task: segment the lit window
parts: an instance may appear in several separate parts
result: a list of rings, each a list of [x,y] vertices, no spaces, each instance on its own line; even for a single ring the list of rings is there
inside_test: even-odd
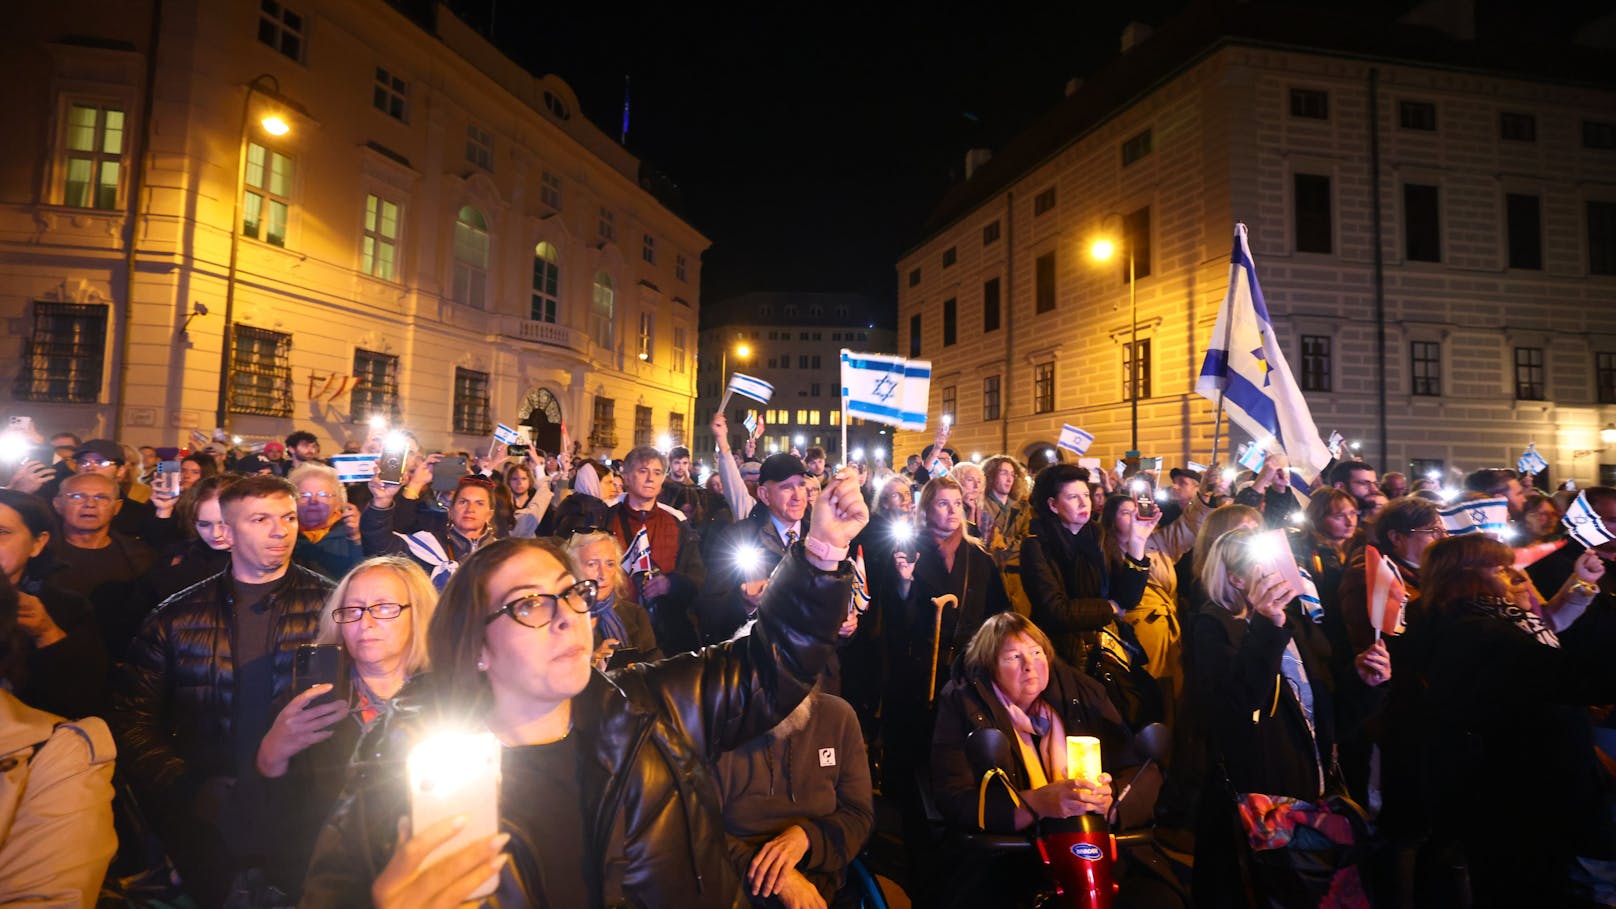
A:
[[[534,321],[553,323],[557,321],[559,274],[557,249],[550,242],[540,242],[535,248],[533,265],[531,307],[530,319]]]
[[[1034,413],[1046,413],[1054,411],[1054,384],[1055,380],[1053,362],[1037,364],[1035,370],[1034,395]]]
[[[454,231],[454,253],[453,300],[460,304],[480,308],[485,306],[490,244],[486,220],[476,208],[468,206],[460,208]]]
[[[71,207],[116,210],[118,206],[118,189],[122,163],[124,115],[118,108],[73,104],[69,110],[67,120],[65,175],[63,204]]]
[[[34,303],[33,330],[25,345],[22,359],[13,388],[13,396],[20,400],[71,403],[92,403],[99,400],[102,383],[109,306],[97,304],[70,304],[39,301]]]
[[[609,350],[612,346],[612,331],[614,318],[615,296],[611,277],[603,271],[596,275],[593,285],[589,321],[590,336],[596,345]]]
[[[229,370],[230,381],[227,394],[227,407],[229,412],[286,418],[291,417],[293,409],[292,374],[290,363],[291,335],[236,323],[232,328],[234,337]]]
[[[639,320],[638,357],[643,361],[650,361],[653,343],[654,317],[650,312],[641,311]]]
[[[290,158],[255,143],[249,143],[243,200],[243,235],[279,246],[285,246],[292,178],[292,162]]]
[[[367,195],[362,250],[362,270],[367,274],[386,280],[393,280],[396,275],[396,261],[399,221],[398,205],[373,194]]]
[[[687,328],[677,325],[673,330],[672,339],[672,360],[671,368],[673,372],[682,373],[686,372],[687,346]]]
[[[491,430],[490,411],[490,377],[487,373],[457,367],[455,371],[454,408],[453,417],[454,433],[485,434]]]

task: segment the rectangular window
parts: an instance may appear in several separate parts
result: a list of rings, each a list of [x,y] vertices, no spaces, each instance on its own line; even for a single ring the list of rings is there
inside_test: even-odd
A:
[[[351,423],[366,422],[371,416],[384,416],[394,423],[398,422],[401,416],[398,386],[398,373],[399,357],[387,354],[356,348],[353,363],[353,374],[358,380],[351,393],[350,414]]]
[[[685,415],[681,413],[669,412],[669,436],[674,445],[685,445]]]
[[[550,172],[543,172],[541,179],[540,195],[541,203],[552,209],[559,211],[562,206],[562,185],[560,177]]]
[[[1536,137],[1535,132],[1535,115],[1528,113],[1500,112],[1500,138],[1504,140],[1527,142],[1534,142]]]
[[[943,305],[943,346],[951,346],[957,342],[957,303],[956,298],[948,298]]]
[[[1132,253],[1134,278],[1141,279],[1151,275],[1151,218],[1150,207],[1146,206],[1129,214],[1125,218],[1124,228],[1129,249]],[[1128,278],[1128,261],[1122,261],[1122,277],[1125,282]]]
[[[992,278],[983,283],[983,333],[999,330],[1001,323],[1001,286],[999,278]]]
[[[1053,311],[1056,306],[1055,267],[1055,254],[1051,252],[1040,256],[1035,260],[1035,313],[1043,313]]]
[[[490,377],[488,373],[457,367],[455,371],[453,431],[459,433],[482,435],[491,432],[490,409]]]
[[[807,425],[809,422],[809,411],[805,409],[798,409],[796,412],[796,423],[799,425]]]
[[[471,123],[467,128],[467,136],[465,154],[468,162],[484,170],[492,171],[492,163],[493,141],[491,134]]]
[[[949,247],[942,253],[942,267],[946,269],[956,264],[957,258],[957,247]]]
[[[592,411],[592,427],[589,441],[592,447],[616,447],[617,442],[615,430],[615,399],[597,395],[593,398]]]
[[[983,421],[989,421],[1000,419],[1000,378],[997,374],[984,377],[983,384]]]
[[[1399,105],[1399,125],[1405,129],[1428,131],[1435,131],[1437,127],[1436,122],[1436,108],[1432,102],[1401,101]]]
[[[382,67],[376,67],[373,88],[373,104],[377,109],[402,122],[407,122],[408,114],[408,83],[398,75]]]
[[[908,275],[908,286],[913,287],[918,286],[921,281],[921,271],[918,267],[910,271]]]
[[[1298,173],[1294,175],[1294,215],[1296,252],[1327,253],[1333,252],[1331,198],[1331,179],[1327,176]]]
[[[1122,400],[1130,400],[1132,396],[1132,387],[1131,382],[1136,377],[1140,400],[1150,399],[1151,395],[1151,343],[1149,339],[1142,339],[1137,342],[1138,358],[1131,357],[1130,352],[1134,349],[1133,345],[1123,344],[1123,370],[1122,374],[1123,386]],[[1131,372],[1137,362],[1137,375]]]
[[[1290,113],[1292,117],[1324,120],[1328,118],[1328,93],[1324,90],[1293,88],[1290,91]]]
[[[1035,196],[1034,203],[1034,216],[1041,215],[1053,209],[1056,204],[1056,187],[1050,187]]]
[[[1515,396],[1517,400],[1544,400],[1546,396],[1544,372],[1544,352],[1542,348],[1518,347],[1514,350]]]
[[[603,241],[615,241],[615,214],[610,210],[603,207],[599,209],[598,234]]]
[[[811,360],[811,368],[817,370],[822,368],[820,355],[812,355]]]
[[[1598,352],[1596,356],[1596,393],[1598,402],[1602,404],[1611,404],[1616,403],[1616,352]]]
[[[1053,412],[1055,405],[1054,382],[1054,362],[1048,362],[1035,365],[1034,398],[1034,412],[1039,414]]]
[[[1000,236],[1000,222],[996,220],[986,225],[985,225],[982,231],[982,244],[985,246],[990,245],[998,240]]]
[[[295,61],[302,61],[305,41],[303,16],[273,0],[261,0],[258,27],[258,40]]]
[[[648,362],[651,360],[653,341],[654,315],[650,312],[642,311],[639,318],[638,347],[637,353],[639,360]]]
[[[366,201],[362,247],[362,270],[369,275],[390,281],[396,278],[399,213],[398,205],[373,194],[368,194]]]
[[[233,327],[233,343],[229,377],[227,408],[233,413],[289,418],[293,412],[292,375],[290,363],[292,335],[235,323]]]
[[[678,281],[685,282],[688,280],[687,273],[687,260],[684,254],[676,254],[675,261],[675,276]]]
[[[641,446],[651,445],[653,441],[653,419],[651,406],[636,405],[634,420],[634,446]]]
[[[917,357],[921,355],[921,335],[922,323],[920,314],[911,315],[909,330],[909,357]]]
[[[32,331],[24,347],[22,362],[15,380],[13,395],[18,400],[63,403],[93,403],[99,400],[102,384],[106,331],[109,307],[101,304],[70,304],[38,301],[34,303]]]
[[[647,263],[654,265],[656,262],[656,242],[655,237],[649,234],[644,234],[642,240],[642,260]]]
[[[945,422],[952,423],[956,421],[957,395],[955,385],[943,386],[941,393],[941,417]]]
[[[687,347],[687,329],[681,325],[673,328],[672,341],[672,355],[673,361],[671,365],[672,371],[676,373],[686,373]]]
[[[67,132],[64,143],[66,155],[63,206],[114,211],[118,208],[118,189],[122,166],[124,113],[115,107],[72,104],[67,114]]]
[[[556,323],[558,303],[558,268],[554,247],[548,243],[541,243],[536,247],[533,264],[530,304],[530,317],[532,321]]]
[[[1616,149],[1616,124],[1611,123],[1585,120],[1582,125],[1583,146],[1591,149],[1602,150]]]
[[[246,188],[243,194],[243,235],[279,246],[285,246],[287,225],[292,187],[292,159],[255,143],[248,143],[247,169],[244,176]]]
[[[833,409],[828,412],[828,425],[831,427],[839,427],[841,424],[840,420],[841,416],[841,413],[839,409]]]
[[[1438,342],[1413,341],[1410,346],[1411,356],[1411,394],[1418,396],[1439,396],[1441,392],[1440,361],[1440,346]]]
[[[1331,338],[1327,336],[1309,335],[1301,335],[1302,353],[1302,368],[1301,383],[1303,391],[1328,392],[1332,390]]]
[[[1404,212],[1405,256],[1409,261],[1441,262],[1441,249],[1438,187],[1429,185],[1404,184]]]
[[[1537,195],[1507,194],[1506,199],[1508,260],[1510,268],[1538,270],[1543,269],[1540,200]]]
[[[1586,203],[1588,257],[1590,274],[1598,275],[1616,275],[1616,202],[1590,201]]]
[[[1126,167],[1148,155],[1153,151],[1153,138],[1152,131],[1147,129],[1125,141],[1121,147],[1122,166]]]

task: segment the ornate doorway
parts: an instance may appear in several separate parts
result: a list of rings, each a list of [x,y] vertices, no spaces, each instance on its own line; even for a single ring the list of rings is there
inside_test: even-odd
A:
[[[530,437],[535,447],[547,452],[558,452],[561,446],[561,426],[563,418],[560,404],[551,391],[543,387],[529,392],[524,398],[519,408],[519,420],[521,425],[528,427]]]

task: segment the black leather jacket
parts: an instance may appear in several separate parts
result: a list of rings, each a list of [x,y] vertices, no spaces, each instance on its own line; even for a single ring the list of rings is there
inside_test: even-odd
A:
[[[819,572],[805,561],[799,545],[774,573],[756,623],[737,639],[653,664],[638,664],[610,676],[594,673],[584,691],[573,699],[573,735],[578,737],[581,798],[587,830],[530,832],[502,822],[512,837],[498,891],[483,904],[492,908],[542,905],[536,856],[545,836],[584,836],[590,867],[605,906],[745,907],[749,905],[727,854],[719,795],[711,766],[717,756],[767,732],[801,703],[830,654],[851,593],[849,562],[834,572]],[[410,745],[445,712],[445,707],[406,689],[390,718],[364,734],[344,793],[316,845],[300,907],[370,906],[370,886],[394,853],[398,818],[409,811],[404,766]]]
[[[146,619],[113,683],[113,708],[107,719],[117,741],[120,765],[148,815],[185,817],[203,779],[235,776],[236,748],[234,732],[234,589],[228,564],[224,570],[170,597]],[[290,685],[296,648],[315,639],[319,614],[333,582],[294,564],[288,568],[284,583],[272,597],[270,608],[275,612],[272,703],[284,703]]]

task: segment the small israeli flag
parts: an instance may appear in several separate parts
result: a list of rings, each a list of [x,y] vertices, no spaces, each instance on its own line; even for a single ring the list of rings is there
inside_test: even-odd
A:
[[[1141,458],[1139,462],[1139,469],[1160,472],[1163,466],[1163,459],[1159,457]]]
[[[1490,497],[1457,502],[1439,509],[1439,514],[1450,536],[1480,532],[1504,541],[1508,533],[1508,501],[1502,497]]]
[[[1338,432],[1333,430],[1326,442],[1326,446],[1332,458],[1339,460],[1341,458],[1342,450],[1345,441],[1343,436]]]
[[[1535,443],[1530,443],[1525,451],[1517,461],[1517,467],[1520,473],[1532,475],[1538,474],[1548,467],[1548,462],[1536,451]]]
[[[1071,451],[1080,456],[1085,454],[1094,440],[1093,435],[1071,424],[1064,424],[1057,447]]]
[[[1204,475],[1207,470],[1207,466],[1195,461],[1191,460],[1186,463],[1187,469],[1193,472]]]
[[[1266,449],[1264,445],[1259,443],[1251,443],[1241,448],[1237,461],[1241,466],[1253,471],[1261,471],[1266,455]]]
[[[633,575],[651,571],[653,567],[649,542],[646,528],[642,526],[631,540],[623,559],[620,563],[629,574]]]
[[[755,436],[757,432],[758,420],[756,411],[749,410],[743,420],[743,425],[750,435]]]
[[[761,379],[738,373],[734,373],[731,378],[728,387],[728,391],[757,401],[761,403],[768,403],[774,391],[773,385]]]
[[[1567,509],[1562,521],[1570,536],[1586,547],[1592,549],[1616,540],[1616,536],[1593,509],[1587,498],[1586,491],[1582,491]]]
[[[494,429],[493,438],[497,442],[509,445],[517,443],[521,437],[517,430],[499,422]]]

